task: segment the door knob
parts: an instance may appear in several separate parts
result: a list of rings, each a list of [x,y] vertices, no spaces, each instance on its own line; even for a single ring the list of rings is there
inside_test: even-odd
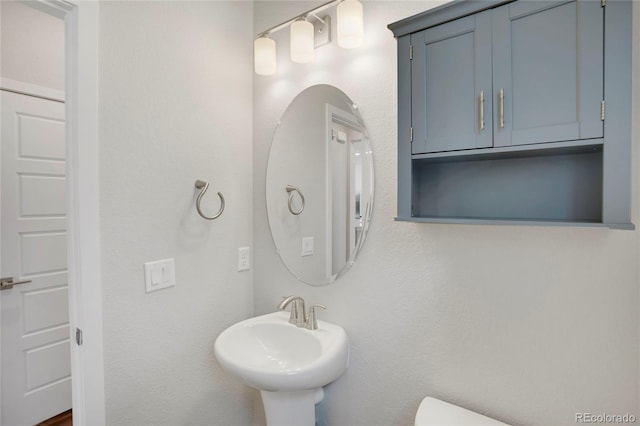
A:
[[[14,285],[24,284],[32,282],[31,280],[26,280],[14,282],[12,277],[3,277],[5,278],[0,278],[0,290],[5,290],[13,288]]]

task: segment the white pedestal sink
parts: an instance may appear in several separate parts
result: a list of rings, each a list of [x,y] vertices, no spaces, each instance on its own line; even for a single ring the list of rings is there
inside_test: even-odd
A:
[[[215,343],[215,354],[221,366],[247,384],[261,391],[268,426],[315,426],[315,405],[318,393],[322,387],[332,382],[342,375],[348,365],[349,356],[348,339],[346,333],[342,327],[323,321],[318,321],[318,330],[309,330],[292,325],[288,321],[290,315],[286,312],[277,312],[255,317],[230,326],[219,335]]]

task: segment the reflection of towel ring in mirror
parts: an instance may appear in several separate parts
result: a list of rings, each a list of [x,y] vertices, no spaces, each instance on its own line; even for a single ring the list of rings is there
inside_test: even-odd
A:
[[[223,196],[220,192],[217,193],[220,199],[221,203],[220,209],[214,216],[210,217],[206,216],[202,211],[200,206],[201,200],[204,195],[209,187],[209,183],[201,180],[196,180],[195,185],[196,189],[201,189],[201,191],[198,195],[196,201],[196,207],[197,211],[201,217],[207,220],[212,220],[216,219],[223,213],[225,206],[225,200]]]
[[[303,211],[305,207],[305,199],[299,188],[296,187],[292,185],[287,185],[286,188],[287,193],[289,194],[288,199],[288,207],[290,212],[294,215],[300,215]],[[302,205],[301,206],[299,210],[295,211],[293,209],[292,205],[293,197],[295,192],[296,192],[300,195]]]

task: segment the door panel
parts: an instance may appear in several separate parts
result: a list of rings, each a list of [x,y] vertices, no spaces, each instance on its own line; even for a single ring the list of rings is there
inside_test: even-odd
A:
[[[489,11],[424,30],[411,36],[414,54],[412,62],[412,124],[414,135],[412,150],[413,154],[478,148],[492,146],[491,113],[492,109],[491,50],[491,15]],[[484,112],[484,126],[481,125],[482,112]],[[481,93],[485,95],[481,103]]]
[[[67,377],[70,375],[70,351],[69,340],[68,338],[61,341],[31,349],[26,351],[27,391],[31,392],[46,385],[51,384]]]
[[[62,286],[40,290],[36,290],[29,292],[24,292],[23,296],[24,318],[24,333],[30,333],[61,325],[65,325],[68,321],[68,290],[66,286]]]
[[[71,408],[70,357],[70,336],[68,313],[65,148],[63,103],[8,92],[0,91],[2,112],[1,183],[1,234],[2,240],[1,261],[2,277],[13,276],[15,281],[28,279],[30,283],[17,285],[1,292],[2,355],[1,359],[2,397],[2,424],[12,425],[35,424]]]
[[[34,158],[64,161],[66,156],[65,133],[64,121],[25,114],[21,114],[17,116],[20,135],[19,146],[20,157],[25,158]],[[42,144],[42,140],[47,140],[46,144]]]
[[[66,212],[66,178],[58,176],[43,176],[23,174],[19,176],[19,185],[21,189],[21,194],[20,213],[21,217],[32,216],[64,216]]]
[[[66,269],[67,260],[66,245],[66,233],[57,232],[47,233],[37,233],[25,235],[21,235],[21,254],[22,274],[25,275],[58,271]]]
[[[519,145],[603,137],[603,125],[600,119],[600,106],[603,90],[602,33],[602,10],[598,2],[563,1],[559,2],[518,2],[494,9],[493,19],[494,61],[494,124],[495,146]],[[500,99],[500,89],[505,95]]]

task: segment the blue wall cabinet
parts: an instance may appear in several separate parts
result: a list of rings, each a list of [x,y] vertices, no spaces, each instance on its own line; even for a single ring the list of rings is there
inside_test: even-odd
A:
[[[412,57],[411,61],[412,83],[412,111],[414,115],[412,153],[421,153],[491,147],[493,143],[491,119],[492,104],[491,11],[452,21],[411,35]]]
[[[398,220],[429,222],[608,226],[614,228],[633,229],[630,219],[630,206],[632,2],[615,0],[509,1],[484,1],[463,0],[450,3],[389,25],[398,41]]]
[[[601,105],[604,98],[603,85],[603,33],[604,9],[598,1],[536,2],[520,1],[493,9],[493,86],[498,105],[494,121],[494,146],[505,146],[596,138],[603,138],[603,123],[601,119]]]

